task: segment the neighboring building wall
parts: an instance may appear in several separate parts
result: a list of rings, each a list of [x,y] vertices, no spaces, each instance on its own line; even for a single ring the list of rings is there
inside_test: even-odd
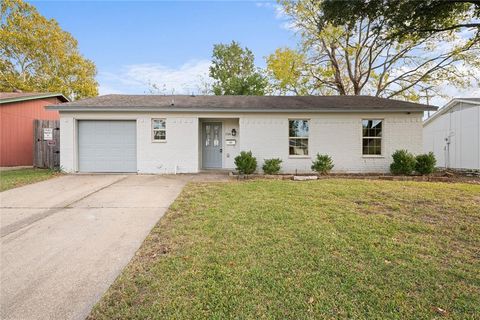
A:
[[[337,114],[309,114],[303,115],[295,114],[287,115],[265,114],[260,115],[254,114],[242,117],[240,121],[241,145],[241,150],[251,150],[256,157],[260,166],[266,158],[279,158],[283,159],[282,172],[311,172],[311,164],[317,153],[331,155],[335,166],[333,172],[387,172],[392,161],[391,155],[395,150],[406,149],[416,154],[421,153],[422,149],[422,113],[412,114],[346,114],[339,113]],[[310,119],[309,152],[309,157],[293,157],[288,154],[288,119]],[[383,119],[383,130],[382,153],[381,157],[362,156],[362,119]]]
[[[459,169],[480,169],[480,106],[476,106],[472,104],[458,103],[455,107],[425,124],[423,132],[423,137],[424,143],[423,147],[425,152],[433,152],[437,160],[437,166]]]
[[[30,100],[22,102],[7,103],[0,106],[0,166],[29,166],[33,165],[33,145],[34,141],[33,130],[33,123],[34,119],[51,120],[59,119],[58,111],[46,111],[43,106],[55,104],[61,102],[56,98],[47,98],[43,99]]]

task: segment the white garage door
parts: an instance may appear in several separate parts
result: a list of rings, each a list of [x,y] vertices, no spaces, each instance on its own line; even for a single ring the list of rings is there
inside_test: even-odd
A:
[[[78,122],[78,138],[79,172],[137,172],[136,157],[136,121],[98,121],[82,120]]]

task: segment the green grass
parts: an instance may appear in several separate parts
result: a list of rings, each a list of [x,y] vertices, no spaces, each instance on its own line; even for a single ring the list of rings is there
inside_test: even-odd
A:
[[[431,319],[435,318],[480,319],[480,185],[435,183],[328,179],[308,182],[276,181],[261,181],[188,185],[183,192],[147,238],[136,255],[91,313],[90,319],[389,319]]]
[[[47,169],[37,169],[29,168],[27,169],[20,169],[16,170],[0,171],[0,191],[3,191],[21,186],[45,180],[54,177],[60,173]]]

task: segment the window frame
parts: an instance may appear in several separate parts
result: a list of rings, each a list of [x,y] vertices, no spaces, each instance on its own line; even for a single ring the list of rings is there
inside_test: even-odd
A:
[[[167,122],[166,118],[152,118],[151,121],[151,138],[152,142],[157,143],[165,143],[167,140]],[[163,129],[155,129],[154,126],[155,121],[160,121],[160,120],[164,122],[165,126],[165,128]],[[155,132],[164,132],[165,139],[155,139]]]
[[[288,157],[291,158],[311,158],[310,153],[310,139],[311,119],[307,118],[289,118],[288,121],[287,125],[288,135],[288,141],[287,139],[288,145]],[[308,133],[307,137],[291,137],[290,134],[290,122],[292,121],[306,121],[308,125]],[[291,139],[300,140],[307,140],[307,154],[303,155],[300,155],[290,154],[290,141]]]
[[[362,118],[360,123],[361,127],[361,154],[363,158],[384,158],[384,141],[385,123],[385,119],[383,118]],[[366,121],[377,121],[381,121],[382,124],[381,135],[380,137],[374,136],[364,136],[363,133],[363,122]],[[365,139],[376,139],[380,140],[380,154],[364,154],[363,145],[363,143]]]

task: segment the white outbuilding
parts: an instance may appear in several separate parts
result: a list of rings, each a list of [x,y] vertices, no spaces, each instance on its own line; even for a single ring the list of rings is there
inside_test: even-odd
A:
[[[455,98],[430,117],[424,121],[423,136],[423,144],[424,152],[433,152],[437,160],[437,166],[440,167],[456,169],[480,170],[480,98]]]

